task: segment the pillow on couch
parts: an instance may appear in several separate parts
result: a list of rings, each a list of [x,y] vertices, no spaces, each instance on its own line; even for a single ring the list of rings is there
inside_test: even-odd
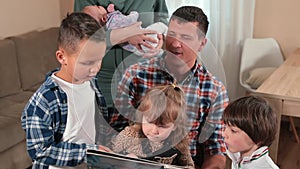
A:
[[[54,27],[40,31],[33,31],[16,36],[10,38],[15,42],[16,46],[17,58],[19,69],[21,77],[21,85],[24,90],[35,91],[45,79],[46,73],[60,66],[56,58],[55,53],[57,49],[58,28]]]
[[[2,97],[18,93],[21,91],[21,84],[19,75],[19,71],[17,63],[17,57],[15,49],[15,46],[13,41],[8,39],[3,39],[1,40],[0,41],[0,54],[1,52],[0,61],[0,73],[1,71],[0,79],[1,83],[0,84],[0,97]]]
[[[251,88],[256,89],[277,69],[277,67],[264,67],[262,68],[258,68],[254,69],[249,72],[249,77],[246,81],[246,82]]]

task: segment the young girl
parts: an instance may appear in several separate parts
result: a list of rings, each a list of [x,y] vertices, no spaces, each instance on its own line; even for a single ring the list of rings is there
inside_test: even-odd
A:
[[[114,138],[112,142],[112,150],[117,153],[126,154],[132,157],[137,157],[155,161],[167,164],[186,166],[194,169],[194,164],[189,149],[189,140],[187,134],[187,119],[185,110],[186,108],[185,96],[183,91],[178,87],[174,85],[165,85],[163,86],[157,86],[152,88],[147,91],[138,108],[136,114],[137,118],[133,124],[127,127]]]
[[[277,121],[275,113],[267,102],[262,98],[255,96],[247,96],[236,100],[228,105],[224,112],[223,117],[226,127],[224,134],[224,140],[228,149],[226,154],[232,159],[232,169],[236,169],[240,168],[245,169],[260,169],[264,168],[273,169],[279,169],[277,167],[269,156],[268,146],[270,146],[275,137],[277,129]]]

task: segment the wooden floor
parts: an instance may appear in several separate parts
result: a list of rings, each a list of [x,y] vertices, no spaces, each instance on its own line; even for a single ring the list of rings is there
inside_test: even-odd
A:
[[[281,127],[279,144],[278,161],[277,165],[281,168],[279,169],[299,169],[300,167],[300,144],[297,144],[295,140],[295,138],[292,132],[292,131],[289,130],[289,123],[287,122],[282,122]],[[230,169],[230,160],[227,160],[227,165],[226,169]],[[300,128],[297,128],[298,134],[299,137],[300,135]]]
[[[281,124],[281,128],[279,145],[278,162],[279,167],[282,169],[299,169],[300,167],[300,144],[297,144],[295,140],[295,138],[292,132],[292,131],[289,130],[289,123],[287,122]],[[297,128],[298,133],[298,137],[300,134],[300,128]]]

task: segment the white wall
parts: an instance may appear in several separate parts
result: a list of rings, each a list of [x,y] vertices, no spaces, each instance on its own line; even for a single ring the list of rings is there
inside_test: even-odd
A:
[[[32,30],[49,28],[50,27],[59,26],[61,18],[60,17],[60,7],[59,0],[10,0],[6,1],[2,0],[0,3],[0,37],[6,37],[21,34]]]

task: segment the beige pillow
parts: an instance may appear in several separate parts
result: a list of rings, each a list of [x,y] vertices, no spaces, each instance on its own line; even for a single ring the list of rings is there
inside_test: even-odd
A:
[[[44,82],[46,73],[58,67],[59,67],[59,63],[56,59],[55,55],[57,48],[58,28],[51,28],[41,31],[34,31],[22,34],[22,35],[10,37],[15,42],[18,64],[19,71],[20,73],[21,85],[24,90],[33,90],[35,86]]]
[[[277,69],[276,67],[264,67],[262,68],[258,68],[254,69],[249,72],[249,77],[246,81],[246,82],[251,88],[256,89]]]

